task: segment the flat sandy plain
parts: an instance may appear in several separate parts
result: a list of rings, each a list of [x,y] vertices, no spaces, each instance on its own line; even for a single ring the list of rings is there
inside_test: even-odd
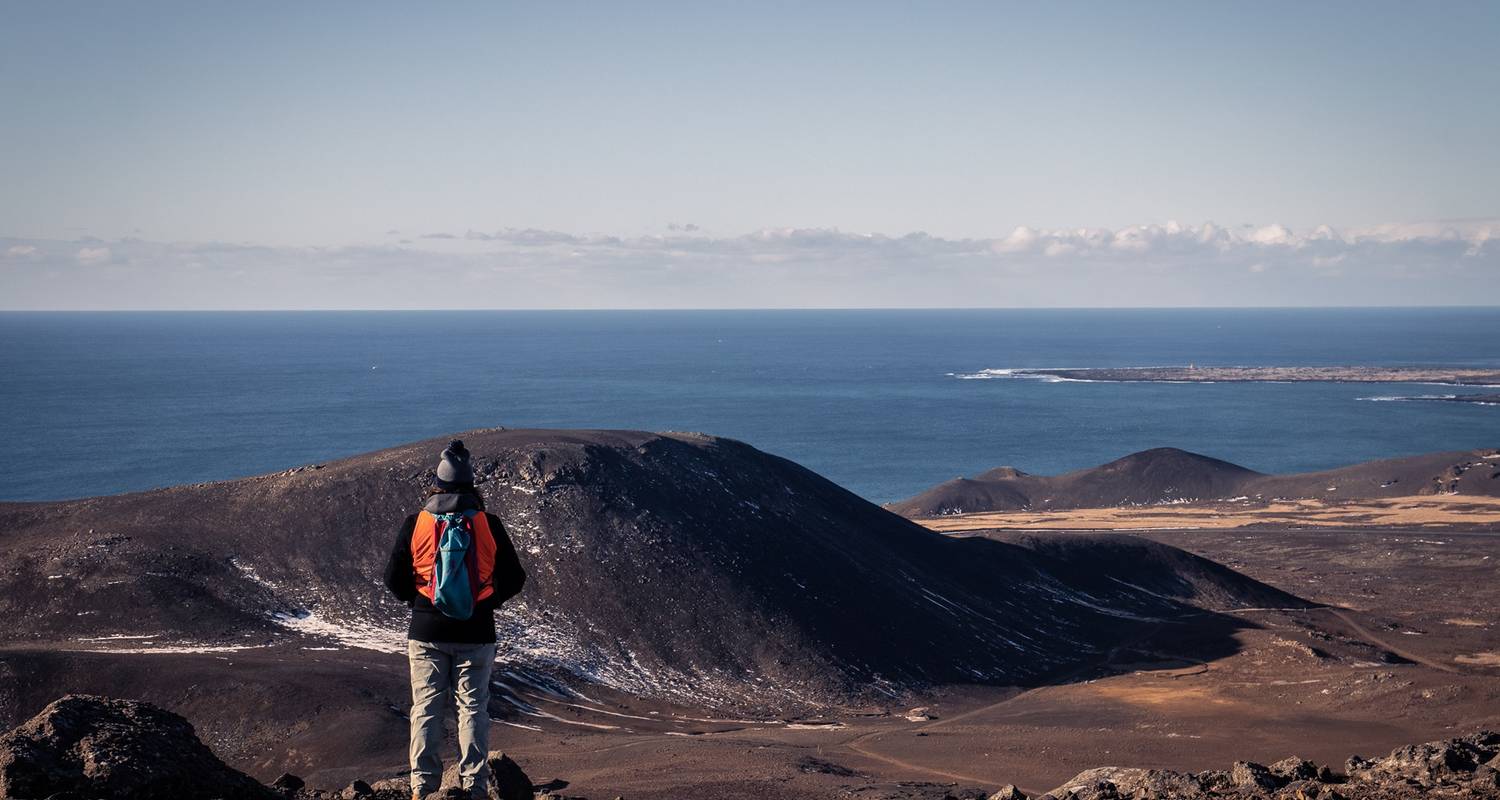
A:
[[[1383,754],[1397,746],[1500,725],[1500,505],[1494,500],[1447,502],[1440,498],[1406,498],[1362,504],[1270,503],[1075,511],[1048,515],[988,514],[923,521],[958,536],[1068,536],[1071,531],[1122,528],[1192,551],[1328,607],[1314,610],[1236,609],[1238,654],[1206,662],[1193,657],[1199,631],[1191,621],[1165,622],[1132,647],[1118,649],[1093,666],[1031,690],[954,686],[928,702],[925,714],[894,706],[812,720],[683,721],[689,710],[555,700],[534,692],[527,698],[566,722],[546,721],[539,731],[496,730],[507,749],[541,775],[563,775],[577,794],[669,797],[942,797],[947,791],[1015,784],[1030,792],[1046,792],[1085,768],[1108,765],[1189,769],[1226,768],[1236,758],[1269,762],[1294,754],[1339,767],[1350,754]]]
[[[991,529],[1050,530],[1100,530],[1133,531],[1287,527],[1294,528],[1427,527],[1493,529],[1500,526],[1500,497],[1423,495],[1380,499],[1337,501],[1307,500],[1251,500],[1046,511],[983,512],[920,519],[921,524],[944,533]]]

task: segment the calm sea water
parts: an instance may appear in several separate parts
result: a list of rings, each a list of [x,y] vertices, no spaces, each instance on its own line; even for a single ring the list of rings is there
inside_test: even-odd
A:
[[[1042,474],[1080,468],[1156,445],[1183,447],[1266,471],[1312,470],[1381,457],[1500,444],[1500,407],[1436,402],[1376,402],[1360,398],[1454,392],[1454,388],[1335,384],[1123,384],[961,379],[957,375],[1010,367],[1198,365],[1500,365],[1500,309],[1365,309],[1357,310],[1071,310],[662,312],[0,313],[0,499],[56,499],[250,475],[326,460],[454,431],[497,425],[695,430],[734,437],[802,463],[876,502],[902,498],[941,480],[1006,464]]]

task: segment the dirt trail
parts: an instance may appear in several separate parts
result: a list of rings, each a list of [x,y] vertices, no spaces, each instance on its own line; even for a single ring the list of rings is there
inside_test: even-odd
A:
[[[1458,674],[1461,670],[1450,665],[1430,659],[1399,647],[1381,638],[1364,627],[1356,621],[1347,612],[1336,608],[1328,607],[1320,610],[1326,611],[1350,626],[1356,633],[1371,643],[1378,645],[1395,654],[1414,662],[1443,672]]]
[[[916,764],[891,756],[867,749],[862,743],[865,739],[882,735],[886,732],[872,732],[843,743],[842,746],[856,753],[888,764],[922,774],[984,786],[995,785],[995,781],[991,779],[941,770]],[[1032,791],[1022,788],[1029,794],[1037,794]]]
[[[1401,647],[1374,633],[1354,619],[1347,610],[1329,606],[1323,606],[1308,609],[1294,608],[1244,608],[1232,609],[1229,613],[1275,612],[1290,613],[1315,613],[1322,612],[1332,615],[1347,625],[1368,643],[1379,646],[1394,654],[1413,662],[1443,672],[1453,674],[1462,674],[1462,670],[1440,661],[1436,661]]]

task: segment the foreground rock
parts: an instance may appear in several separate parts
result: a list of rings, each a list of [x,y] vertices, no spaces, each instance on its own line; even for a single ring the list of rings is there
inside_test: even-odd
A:
[[[405,800],[411,796],[405,776],[372,783],[357,779],[341,790],[311,789],[296,775],[282,774],[269,787],[224,764],[197,737],[190,723],[181,717],[148,703],[84,695],[68,695],[50,704],[30,720],[0,738],[0,798],[11,800],[279,800]],[[489,753],[491,776],[489,800],[532,800],[557,796],[538,792],[522,768],[500,752]],[[442,795],[469,796],[458,791],[456,765],[444,774]]]
[[[30,720],[0,738],[0,797],[22,800],[49,798],[110,798],[114,800],[161,800],[167,798],[218,798],[222,800],[268,800],[276,795],[253,779],[223,764],[196,736],[191,725],[181,717],[145,703],[71,694],[52,703]]]
[[[1400,800],[1408,797],[1500,799],[1500,734],[1484,731],[1469,736],[1402,747],[1382,759],[1372,760],[1354,756],[1347,763],[1343,775],[1292,756],[1268,767],[1254,762],[1236,762],[1230,770],[1189,773],[1165,770],[1106,767],[1087,770],[1044,796],[1059,800],[1197,800],[1201,798],[1264,798],[1279,800]],[[1001,795],[1007,800],[1018,797],[1014,794]]]

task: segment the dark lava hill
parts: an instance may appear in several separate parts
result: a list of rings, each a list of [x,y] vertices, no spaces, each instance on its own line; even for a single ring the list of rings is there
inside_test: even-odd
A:
[[[504,520],[531,579],[501,617],[507,670],[702,707],[749,707],[772,713],[883,699],[945,683],[1025,684],[1054,678],[1167,621],[1224,606],[1290,606],[1302,601],[1215,564],[1162,545],[1122,536],[1055,546],[942,536],[877,507],[794,463],[738,442],[698,434],[496,429],[461,434],[475,458],[477,481],[490,509]],[[446,437],[262,477],[55,503],[0,504],[0,606],[7,649],[104,651],[94,658],[142,658],[131,653],[226,653],[250,659],[258,649],[287,645],[401,650],[406,609],[386,596],[378,579],[398,524],[417,504]],[[1245,471],[1222,465],[1231,479]]]
[[[1279,475],[1259,473],[1225,461],[1173,448],[1159,448],[1135,453],[1102,465],[1054,476],[1029,475],[1012,467],[999,467],[974,477],[951,479],[910,498],[885,507],[910,518],[993,511],[1093,508],[1236,499],[1314,499],[1343,500],[1443,494],[1500,496],[1500,450],[1483,449],[1437,453],[1363,463],[1326,471]]]

